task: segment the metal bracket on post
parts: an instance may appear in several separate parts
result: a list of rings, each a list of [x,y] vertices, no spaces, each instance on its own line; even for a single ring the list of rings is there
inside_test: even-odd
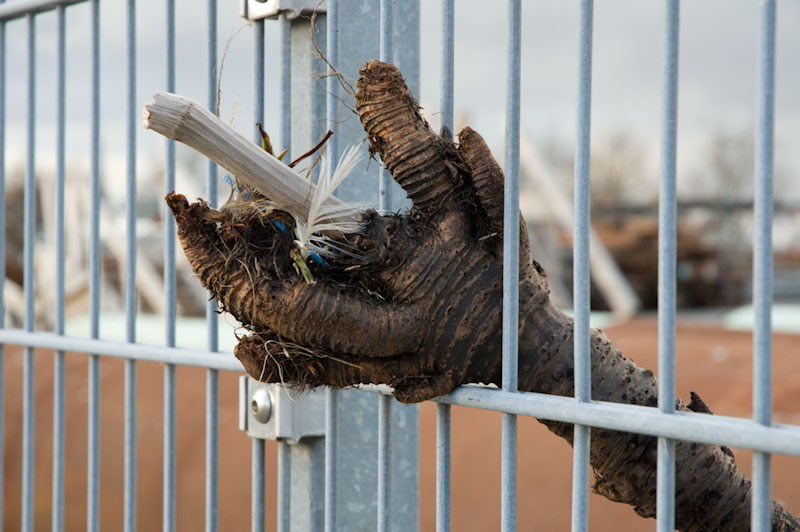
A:
[[[285,14],[287,18],[292,19],[302,15],[309,15],[314,12],[321,13],[325,13],[326,1],[316,2],[306,0],[241,0],[241,8],[240,12],[242,17],[252,21],[268,18],[275,18],[280,14]]]
[[[290,396],[285,387],[277,384],[265,384],[242,374],[239,378],[239,428],[253,438],[273,440],[284,440],[295,444],[304,438],[324,436],[324,421],[325,399],[323,391],[306,391]]]

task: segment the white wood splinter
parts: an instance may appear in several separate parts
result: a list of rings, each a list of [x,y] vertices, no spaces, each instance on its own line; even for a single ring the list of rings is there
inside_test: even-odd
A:
[[[258,191],[290,213],[304,219],[309,211],[314,193],[315,186],[298,173],[254,143],[248,141],[199,103],[188,98],[167,92],[161,92],[154,95],[154,101],[146,103],[143,110],[144,127],[187,145],[215,162],[242,182]],[[341,200],[331,196],[325,201],[324,206],[335,206],[344,204]],[[355,214],[345,213],[340,221],[357,222]]]

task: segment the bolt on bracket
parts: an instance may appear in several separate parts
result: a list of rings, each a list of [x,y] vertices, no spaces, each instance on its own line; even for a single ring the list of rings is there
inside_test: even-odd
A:
[[[293,19],[303,15],[310,15],[315,11],[318,13],[324,13],[326,8],[326,1],[318,2],[306,0],[241,0],[240,9],[240,13],[242,17],[251,21],[261,20],[267,18],[276,18],[281,14],[285,14],[288,19]]]
[[[242,374],[239,378],[239,428],[253,438],[276,440],[285,440],[295,444],[305,437],[317,437],[324,436],[324,426],[325,398],[323,390],[317,390],[289,393],[284,386],[277,384],[265,384]]]

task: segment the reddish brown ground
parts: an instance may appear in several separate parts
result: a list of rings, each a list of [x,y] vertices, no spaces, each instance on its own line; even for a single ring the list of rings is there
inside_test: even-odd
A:
[[[683,324],[678,330],[678,393],[686,399],[690,390],[698,391],[716,414],[749,416],[751,399],[751,335]],[[499,522],[500,415],[495,413],[453,408],[453,531],[495,531]],[[520,418],[518,448],[518,522],[520,530],[569,530],[571,448],[534,420]],[[177,516],[179,530],[203,529],[205,376],[203,369],[179,368],[177,372],[178,417]],[[158,364],[138,364],[138,498],[138,529],[157,530],[161,523],[161,493],[163,369]],[[250,514],[250,441],[237,429],[236,374],[220,373],[220,530],[248,530]],[[104,530],[119,530],[122,512],[123,362],[103,358],[101,376],[101,525]],[[85,529],[86,487],[86,356],[67,356],[66,530]],[[22,356],[20,349],[6,350],[5,439],[4,531],[19,528],[20,489]],[[36,490],[36,530],[49,530],[52,451],[52,353],[41,352],[37,353]],[[775,335],[774,386],[775,422],[800,423],[800,336]],[[434,530],[435,405],[426,403],[421,408],[420,487],[421,531]],[[656,325],[652,319],[641,319],[607,331],[614,343],[643,366],[656,367]],[[653,522],[639,519],[631,509],[593,496],[590,500],[590,530],[653,530]],[[773,494],[800,514],[800,458],[773,457]],[[273,443],[268,442],[266,506],[267,524],[275,523],[275,456]],[[736,451],[737,459],[746,472],[750,469],[750,453]]]

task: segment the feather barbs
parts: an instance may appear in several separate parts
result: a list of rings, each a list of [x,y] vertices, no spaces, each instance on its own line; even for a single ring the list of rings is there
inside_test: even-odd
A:
[[[295,215],[295,244],[305,260],[314,252],[321,257],[331,257],[341,253],[354,256],[353,252],[346,249],[347,246],[333,240],[324,234],[333,232],[342,234],[359,232],[363,227],[362,222],[356,221],[359,213],[365,209],[366,205],[362,203],[325,204],[344,180],[356,167],[362,157],[357,146],[349,146],[342,154],[334,170],[328,169],[328,158],[323,158],[320,167],[320,177],[314,190],[308,212],[305,219]]]

